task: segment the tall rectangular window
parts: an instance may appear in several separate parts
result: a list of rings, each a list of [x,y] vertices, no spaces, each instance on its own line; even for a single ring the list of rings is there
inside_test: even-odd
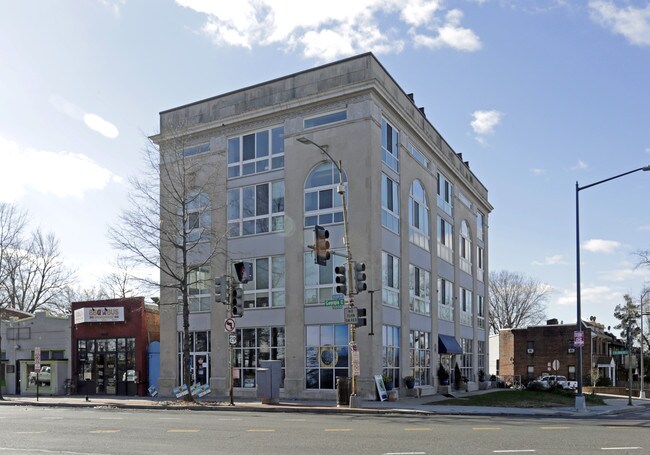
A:
[[[483,370],[483,373],[488,373],[486,368],[487,364],[486,360],[487,358],[486,349],[486,345],[485,341],[477,340],[477,367],[479,370]]]
[[[477,279],[480,281],[484,281],[484,248],[478,245],[477,250]]]
[[[477,324],[479,328],[481,328],[485,329],[485,315],[484,300],[484,296],[478,294],[477,299]]]
[[[284,231],[284,180],[277,181],[228,190],[228,206],[227,210],[228,224],[228,234],[230,238],[272,232]]]
[[[284,167],[284,127],[277,127],[272,129],[264,130],[249,134],[228,139],[227,145],[228,167],[228,179],[232,178],[264,172],[271,170],[280,169]]]
[[[438,240],[437,244],[438,256],[439,257],[449,263],[453,264],[453,226],[443,218],[438,215]]]
[[[382,298],[383,304],[396,307],[399,307],[399,259],[385,252],[382,252]]]
[[[450,182],[445,176],[438,172],[437,177],[437,195],[438,207],[442,210],[449,215],[452,215],[452,208],[453,186]]]
[[[253,388],[257,387],[257,371],[261,360],[281,360],[281,370],[280,387],[283,387],[285,375],[286,362],[285,357],[285,331],[284,327],[257,327],[255,328],[244,328],[236,330],[237,338],[237,344],[233,347],[234,361],[233,367],[235,371],[234,379],[234,387],[247,388]]]
[[[347,325],[342,324],[338,325],[310,325],[306,326],[305,376],[307,389],[335,389],[337,378],[349,377],[348,360],[349,338]]]
[[[477,212],[477,237],[479,240],[483,240],[484,238],[483,234],[484,230],[484,216],[481,212]]]
[[[285,307],[285,256],[273,256],[271,257],[264,257],[243,259],[243,261],[253,263],[253,280],[243,285],[244,295],[244,308],[251,308]]]
[[[383,363],[383,374],[393,377],[395,387],[399,387],[401,378],[400,371],[400,327],[388,325],[382,325],[382,345],[383,353],[382,357]]]
[[[204,312],[211,311],[211,307],[212,299],[211,295],[212,289],[212,283],[210,267],[205,266],[201,267],[191,268],[188,278],[189,302],[189,312]],[[178,291],[178,300],[179,304],[177,308],[178,313],[182,313],[182,294]]]
[[[431,349],[430,340],[431,336],[430,332],[415,330],[409,331],[409,360],[410,374],[415,378],[415,385],[431,385]]]
[[[382,117],[381,123],[382,129],[382,161],[388,165],[392,169],[396,172],[399,172],[399,160],[398,156],[399,144],[399,132],[389,123]]]
[[[461,287],[460,290],[460,298],[461,302],[460,315],[460,320],[461,324],[472,327],[473,312],[472,303],[472,291]]]
[[[326,266],[320,266],[314,263],[314,254],[312,251],[304,253],[304,301],[305,305],[325,305],[327,300],[331,300],[336,286],[335,280],[334,267],[345,264],[345,258],[338,255],[332,255]],[[334,251],[343,254],[339,249]]]
[[[453,292],[453,283],[442,278],[438,278],[438,315],[439,319],[454,322],[454,310],[453,303],[454,299]]]
[[[384,174],[382,174],[382,225],[394,232],[399,234],[399,184]]]
[[[461,338],[461,345],[463,352],[461,359],[461,366],[460,368],[462,377],[470,381],[474,379],[472,374],[473,368],[473,340],[466,338]]]
[[[411,264],[409,266],[409,295],[410,311],[422,314],[429,315],[430,313],[430,273]]]

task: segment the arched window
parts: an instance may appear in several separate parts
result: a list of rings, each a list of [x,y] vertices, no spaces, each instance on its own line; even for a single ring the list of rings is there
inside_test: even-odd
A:
[[[323,162],[316,166],[310,173],[305,182],[304,215],[304,227],[310,227],[316,225],[324,225],[343,222],[343,208],[341,195],[336,191],[339,184],[339,173],[336,167],[330,162]],[[347,179],[344,172],[343,177],[346,192],[347,190]]]
[[[411,186],[409,197],[409,241],[429,252],[430,247],[429,218],[429,210],[427,202],[425,190],[419,180],[415,180]]]
[[[469,226],[466,220],[463,220],[461,224],[459,243],[460,265],[461,270],[465,271],[466,273],[471,274],[471,240]]]

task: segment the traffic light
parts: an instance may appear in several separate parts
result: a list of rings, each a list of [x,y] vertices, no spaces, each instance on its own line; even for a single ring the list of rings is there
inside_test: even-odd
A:
[[[365,270],[366,268],[365,263],[361,262],[356,262],[354,265],[354,272],[355,286],[357,293],[367,290],[367,286],[365,282],[366,278]]]
[[[346,265],[344,264],[335,267],[335,272],[336,276],[335,281],[337,284],[336,288],[336,292],[340,294],[347,295],[346,274]]]
[[[235,271],[238,279],[240,283],[245,284],[253,279],[253,264],[250,262],[239,262],[234,264]]]
[[[228,304],[228,293],[227,276],[220,276],[215,278],[215,301],[218,303]]]
[[[244,312],[243,301],[243,289],[239,286],[233,286],[231,292],[231,311],[232,317],[242,317]]]
[[[357,320],[356,327],[360,327],[368,325],[367,324],[366,313],[366,309],[357,307],[357,316],[358,316]]]
[[[329,231],[321,226],[317,225],[314,228],[314,240],[315,262],[317,264],[323,266],[327,265],[327,261],[330,259],[331,255],[329,250],[330,248],[330,244],[328,240],[329,236]]]

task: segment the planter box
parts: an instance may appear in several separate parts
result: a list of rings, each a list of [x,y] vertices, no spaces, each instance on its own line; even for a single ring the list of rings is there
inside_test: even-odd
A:
[[[438,388],[438,393],[443,394],[449,394],[452,386],[448,385],[439,385]]]

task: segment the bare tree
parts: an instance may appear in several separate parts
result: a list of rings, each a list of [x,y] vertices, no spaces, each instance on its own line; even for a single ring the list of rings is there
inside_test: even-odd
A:
[[[647,250],[638,250],[634,253],[639,257],[639,262],[637,263],[636,268],[643,267],[650,269],[650,249],[645,249]]]
[[[1,290],[7,278],[9,259],[10,255],[19,247],[21,240],[22,233],[25,228],[27,221],[26,214],[13,205],[6,203],[0,203],[0,325],[6,318],[5,312],[1,308],[7,305],[5,299]],[[0,387],[0,400],[4,400],[1,389]],[[2,344],[2,339],[0,334],[0,351]]]
[[[151,286],[143,283],[141,277],[136,276],[133,262],[121,257],[117,257],[113,265],[113,270],[100,279],[101,287],[105,292],[109,298],[124,298],[137,296],[145,293]]]
[[[2,285],[7,307],[31,313],[39,309],[47,309],[59,313],[69,313],[69,303],[66,298],[66,288],[71,285],[74,279],[74,272],[68,269],[64,264],[60,252],[58,239],[51,233],[46,235],[38,228],[32,235],[29,241],[12,250],[7,256],[6,275]]]
[[[144,152],[145,167],[140,176],[130,179],[132,190],[129,195],[129,207],[122,212],[118,224],[110,227],[108,234],[115,247],[122,251],[126,260],[139,264],[157,268],[160,273],[160,288],[174,291],[178,298],[170,302],[161,300],[161,305],[181,305],[183,333],[182,360],[183,382],[191,386],[189,317],[190,309],[190,289],[205,284],[197,271],[210,263],[217,252],[220,238],[211,227],[211,219],[216,203],[208,197],[215,189],[217,163],[205,166],[205,160],[199,160],[184,151],[189,148],[189,129],[181,125],[165,125],[164,131],[150,140]],[[184,399],[192,402],[193,397],[189,393]],[[148,279],[149,284],[158,284]]]
[[[546,303],[552,291],[551,287],[518,273],[504,270],[490,273],[489,291],[490,309],[490,327],[492,332],[496,334],[502,328],[519,328],[538,324],[546,318]]]

